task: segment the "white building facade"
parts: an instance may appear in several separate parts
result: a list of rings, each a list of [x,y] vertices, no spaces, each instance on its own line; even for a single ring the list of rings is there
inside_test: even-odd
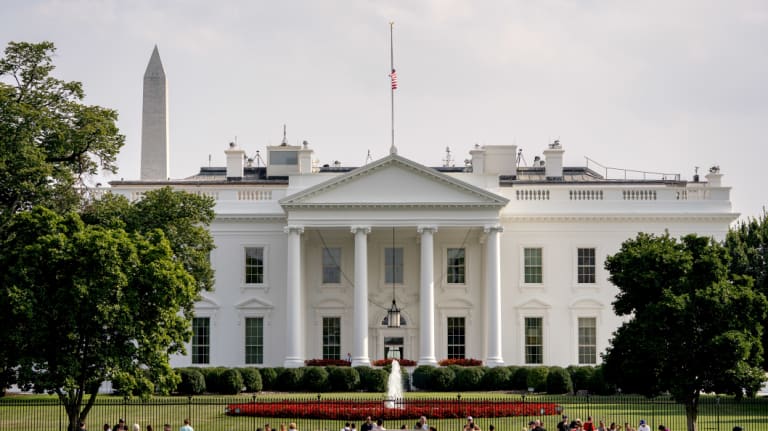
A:
[[[735,214],[717,168],[702,181],[683,181],[677,175],[650,179],[613,179],[586,167],[563,167],[563,150],[557,142],[544,150],[544,160],[533,167],[519,167],[515,145],[478,147],[470,151],[471,163],[461,167],[427,167],[393,153],[356,169],[313,165],[314,152],[307,146],[283,145],[267,148],[266,166],[250,166],[242,149],[232,144],[226,151],[227,168],[204,168],[189,179],[120,181],[111,183],[112,191],[136,200],[147,190],[167,186],[215,198],[216,217],[210,229],[217,245],[211,256],[216,278],[214,291],[202,293],[195,307],[194,336],[187,355],[172,358],[173,366],[302,366],[307,358],[352,359],[353,365],[368,365],[373,360],[393,356],[433,365],[443,358],[477,358],[489,366],[598,364],[613,332],[623,321],[613,313],[611,304],[617,292],[603,267],[606,257],[618,251],[622,242],[640,232],[669,233],[675,237],[691,232],[723,239]],[[401,310],[400,327],[390,327],[386,314],[394,299]]]

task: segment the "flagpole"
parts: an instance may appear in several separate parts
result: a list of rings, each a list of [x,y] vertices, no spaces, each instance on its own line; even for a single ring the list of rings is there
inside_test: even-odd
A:
[[[391,74],[391,104],[391,143],[390,154],[397,154],[397,150],[395,146],[394,121],[394,93],[396,82],[396,73],[394,68],[393,57],[394,59],[393,50],[393,30],[394,22],[390,20],[390,52],[391,68],[390,66]]]

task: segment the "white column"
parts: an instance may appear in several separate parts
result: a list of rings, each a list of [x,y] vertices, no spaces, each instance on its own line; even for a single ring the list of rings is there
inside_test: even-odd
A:
[[[418,365],[437,365],[437,361],[435,356],[434,313],[435,306],[434,293],[434,247],[433,234],[438,229],[434,226],[419,226],[417,230],[421,235],[420,245],[421,243],[420,311],[420,356],[418,361]]]
[[[487,315],[487,355],[485,359],[485,365],[492,367],[504,365],[504,361],[502,357],[501,294],[500,267],[501,263],[500,254],[500,242],[499,238],[503,228],[497,225],[485,227],[484,231],[487,235],[486,246],[486,287]]]
[[[286,354],[283,366],[290,368],[300,367],[304,366],[304,356],[303,317],[301,291],[301,246],[300,242],[304,227],[288,226],[283,229],[288,234],[286,263],[287,269],[286,302]]]
[[[354,333],[352,362],[352,366],[370,366],[370,360],[368,350],[369,343],[368,340],[368,288],[367,284],[368,278],[367,267],[368,263],[367,254],[367,236],[370,232],[370,227],[365,227],[355,226],[350,229],[355,236],[354,269]]]

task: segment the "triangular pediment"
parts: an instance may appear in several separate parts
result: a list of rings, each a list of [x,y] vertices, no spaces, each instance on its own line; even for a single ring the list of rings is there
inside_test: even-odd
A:
[[[280,203],[285,209],[316,207],[367,206],[450,207],[502,208],[509,201],[505,198],[397,155],[391,155],[370,164],[334,178],[282,199]]]

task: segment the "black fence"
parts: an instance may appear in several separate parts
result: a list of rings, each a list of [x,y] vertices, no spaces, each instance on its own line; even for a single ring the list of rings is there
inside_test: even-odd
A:
[[[430,398],[418,394],[403,400],[390,401],[371,398],[344,398],[328,394],[301,397],[291,394],[283,396],[278,394],[231,397],[200,396],[196,397],[157,397],[145,400],[100,396],[86,419],[88,430],[101,430],[104,424],[115,425],[119,418],[124,418],[129,426],[136,423],[144,430],[151,424],[155,430],[162,430],[163,424],[170,424],[173,430],[178,430],[184,419],[188,417],[196,431],[254,431],[268,424],[276,431],[292,422],[302,431],[340,431],[347,422],[354,423],[359,430],[367,415],[374,420],[382,418],[386,429],[414,428],[415,421],[423,414],[440,431],[461,431],[468,415],[484,431],[492,424],[499,431],[524,431],[531,420],[540,420],[548,430],[554,431],[563,414],[571,420],[592,418],[596,428],[601,420],[607,428],[613,421],[622,431],[628,425],[636,429],[640,420],[645,420],[654,431],[661,425],[673,431],[684,431],[686,427],[685,408],[666,397],[650,399],[637,396],[567,396],[488,394],[467,393],[450,398]],[[699,401],[697,425],[699,430],[730,431],[737,425],[748,431],[759,430],[768,431],[768,398],[736,399],[729,397],[706,396]],[[68,419],[62,404],[54,397],[23,396],[0,397],[0,430],[67,430]],[[315,419],[306,418],[311,414]]]

